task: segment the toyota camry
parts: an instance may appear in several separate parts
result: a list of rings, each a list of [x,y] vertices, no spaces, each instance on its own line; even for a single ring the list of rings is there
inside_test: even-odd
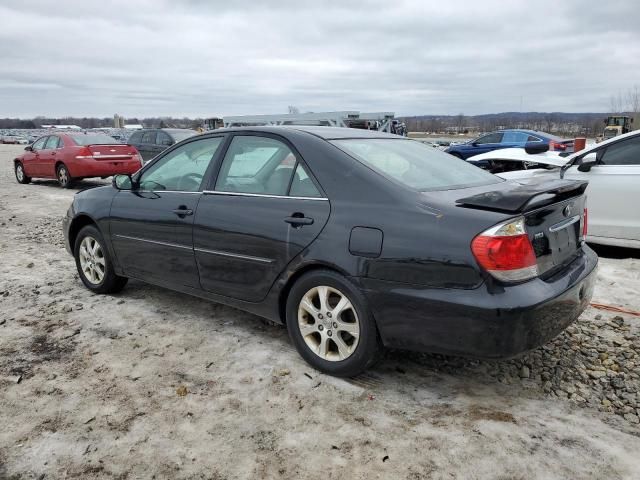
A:
[[[556,336],[582,313],[592,295],[597,257],[584,241],[586,230],[585,182],[556,179],[538,181],[507,181],[419,142],[379,132],[343,128],[290,126],[223,129],[190,138],[172,146],[133,175],[117,175],[111,184],[77,193],[63,223],[67,249],[74,255],[80,279],[90,291],[105,294],[117,292],[132,278],[235,307],[285,324],[300,355],[317,370],[340,376],[354,376],[374,363],[384,346],[487,358],[508,358],[534,348]]]

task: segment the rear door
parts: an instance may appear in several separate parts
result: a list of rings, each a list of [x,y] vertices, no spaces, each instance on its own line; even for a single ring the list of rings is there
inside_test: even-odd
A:
[[[597,165],[593,166],[589,172],[580,172],[577,166],[570,167],[564,177],[570,179],[589,180],[589,185],[587,189],[588,225],[588,237],[602,237],[618,239],[640,240],[640,216],[639,212],[640,198],[640,134],[611,144],[597,151]]]
[[[194,214],[200,198],[203,185],[213,159],[224,141],[223,135],[213,137],[199,138],[173,149],[142,171],[136,179],[139,184],[134,190],[121,190],[114,198],[111,209],[110,224],[111,239],[118,261],[127,275],[163,284],[199,288],[199,278],[194,256],[192,230]]]
[[[156,153],[156,143],[157,130],[150,130],[143,133],[141,140],[141,149],[140,153],[145,163],[155,157]]]
[[[62,155],[59,149],[62,145],[61,139],[56,135],[49,136],[43,149],[39,153],[38,160],[40,175],[47,177],[54,178],[56,177],[55,166],[57,161],[62,159]]]
[[[294,147],[281,137],[271,135],[247,133],[234,135],[229,145],[215,181],[204,193],[197,209],[194,224],[194,247],[202,288],[213,293],[253,302],[262,300],[279,274],[285,269],[288,263],[317,237],[328,219],[330,210],[329,202]]]

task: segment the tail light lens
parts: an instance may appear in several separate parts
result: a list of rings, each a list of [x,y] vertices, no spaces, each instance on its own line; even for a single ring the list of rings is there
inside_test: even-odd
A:
[[[562,151],[566,150],[567,146],[565,144],[553,141],[550,141],[549,144],[549,150],[556,151]]]
[[[588,209],[584,207],[583,215],[581,221],[582,230],[581,228],[583,240],[584,238],[585,240],[587,235],[588,229]]]
[[[137,159],[140,163],[141,167],[144,166],[143,158],[142,157],[139,153],[136,153],[132,155],[134,159]]]
[[[88,148],[90,147],[83,147],[78,153],[78,155],[74,158],[79,159],[93,159],[94,157],[92,151]]]
[[[534,250],[525,228],[524,218],[520,218],[515,220],[497,225],[475,237],[471,245],[472,252],[481,267],[498,280],[506,282],[518,282],[528,280],[538,275],[538,268]]]

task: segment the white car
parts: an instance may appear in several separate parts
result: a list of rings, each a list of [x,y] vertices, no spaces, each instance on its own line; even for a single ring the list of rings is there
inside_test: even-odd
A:
[[[588,231],[587,240],[591,243],[633,248],[640,248],[640,129],[588,147],[567,157],[561,157],[557,152],[549,152],[530,154],[520,148],[503,149],[472,156],[474,162],[485,160],[498,163],[499,169],[512,170],[495,173],[506,179],[533,178],[541,176],[549,176],[588,181],[587,193],[588,199]]]

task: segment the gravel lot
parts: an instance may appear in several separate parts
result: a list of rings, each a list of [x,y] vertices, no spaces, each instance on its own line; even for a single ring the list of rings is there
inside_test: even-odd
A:
[[[0,144],[0,478],[340,478],[359,479],[382,478],[640,478],[640,317],[591,308],[569,330],[547,345],[523,357],[505,362],[481,362],[452,357],[390,351],[383,362],[364,376],[347,381],[321,375],[304,364],[290,344],[285,329],[242,312],[133,281],[117,296],[95,296],[81,286],[72,258],[64,251],[60,220],[74,195],[48,180],[22,186],[14,180],[11,160],[21,148]],[[602,258],[594,302],[640,312],[640,261],[635,251],[635,258]]]

